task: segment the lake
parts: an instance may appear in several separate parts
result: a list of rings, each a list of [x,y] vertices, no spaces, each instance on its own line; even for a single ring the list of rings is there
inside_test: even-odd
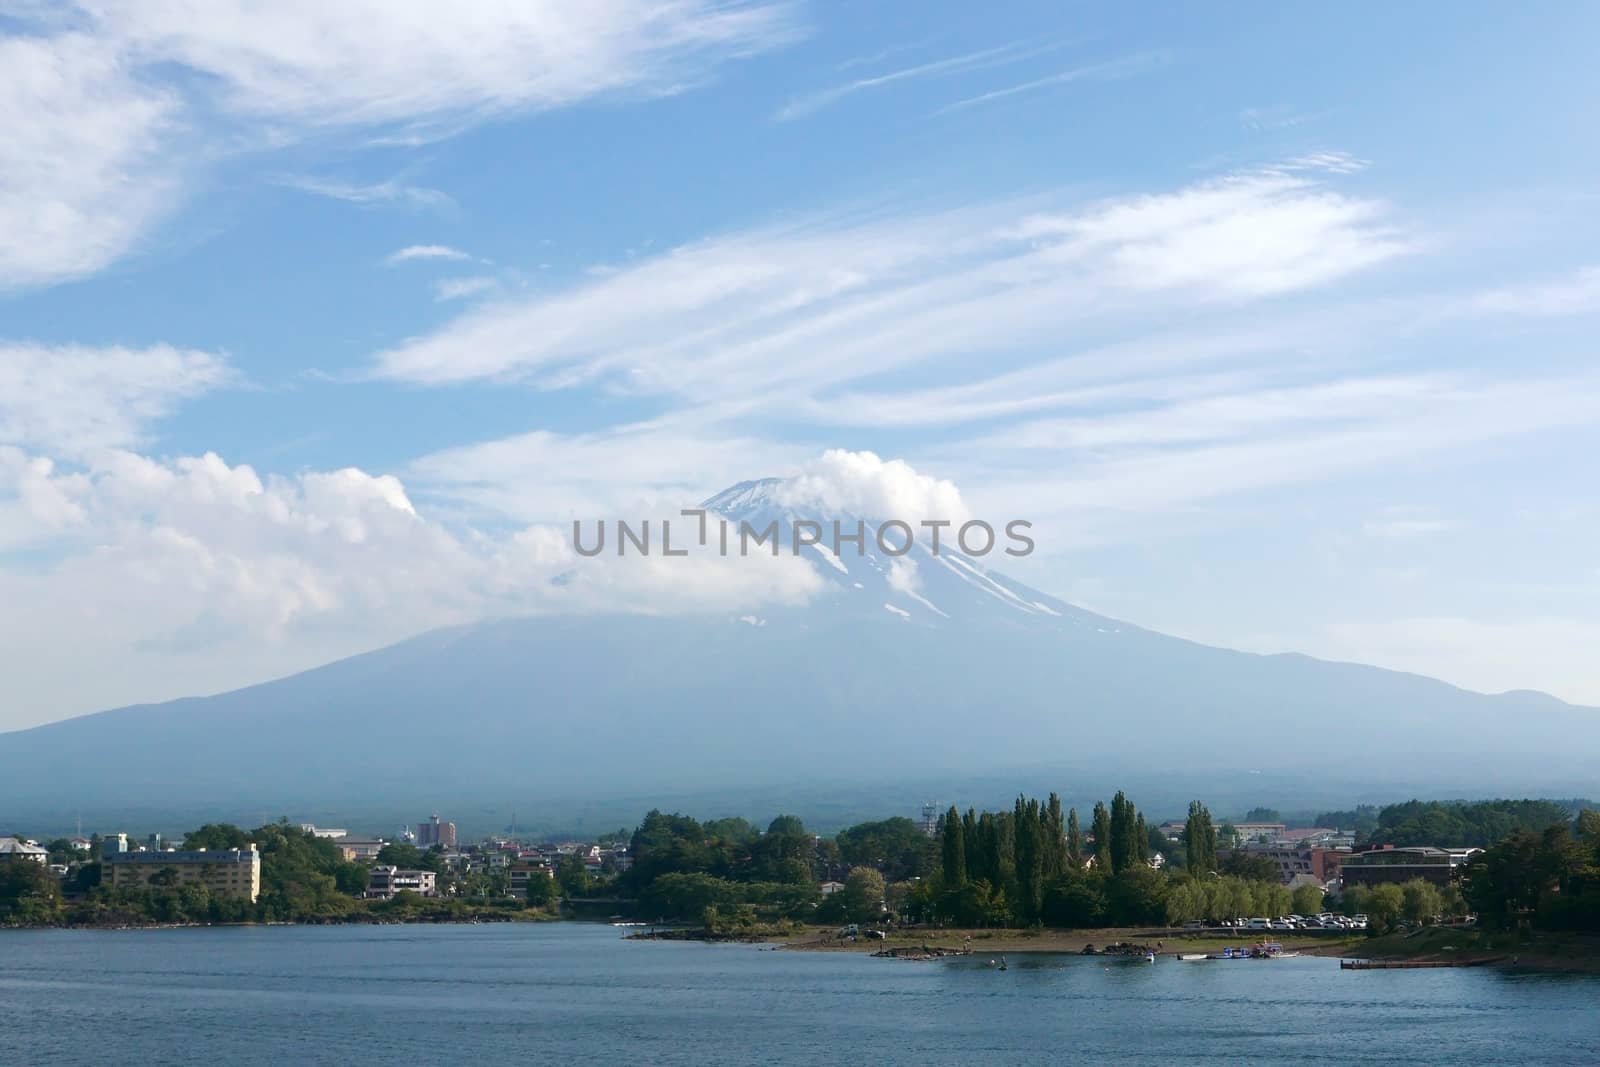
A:
[[[0,931],[0,1063],[345,1064],[408,1056],[412,1062],[622,1062],[686,1064],[865,1062],[884,1064],[1226,1061],[1230,1063],[1594,1063],[1600,1059],[1600,978],[1506,973],[1485,969],[1343,972],[1332,959],[1138,964],[1062,955],[1011,955],[1007,972],[987,969],[981,957],[922,963],[874,959],[862,954],[773,951],[754,946],[626,941],[609,925],[564,924],[277,927],[129,931]]]

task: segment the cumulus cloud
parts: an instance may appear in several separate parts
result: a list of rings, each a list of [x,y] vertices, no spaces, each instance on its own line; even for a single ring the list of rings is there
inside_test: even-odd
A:
[[[126,445],[141,440],[147,423],[166,416],[182,401],[226,383],[232,375],[225,360],[214,354],[159,345],[138,349],[121,347],[51,346],[0,341],[0,443],[26,445],[54,455],[77,456],[91,449]]]
[[[496,533],[441,521],[416,506],[401,480],[352,468],[272,476],[210,454],[161,461],[123,450],[100,450],[80,468],[66,468],[13,446],[0,446],[0,552],[48,545],[53,563],[11,570],[0,556],[0,602],[33,605],[28,612],[0,613],[0,642],[7,650],[8,713],[32,722],[130,699],[159,699],[248,683],[384,644],[434,627],[497,616],[546,612],[668,613],[749,610],[764,605],[801,603],[822,587],[809,562],[791,557],[577,557],[567,527],[537,522]],[[96,678],[62,686],[90,659],[97,664]]]
[[[910,523],[939,518],[959,524],[972,517],[953,482],[921,474],[901,459],[884,460],[872,452],[833,449],[803,466],[798,473],[784,479],[774,494],[780,503],[790,506],[816,508],[829,513],[847,513],[874,520],[898,519]]]

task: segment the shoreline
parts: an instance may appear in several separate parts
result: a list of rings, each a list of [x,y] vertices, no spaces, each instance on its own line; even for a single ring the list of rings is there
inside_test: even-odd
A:
[[[468,925],[561,922],[591,922],[535,912],[505,914],[484,914],[463,917],[423,916],[401,918],[366,916],[309,918],[305,919],[222,922],[170,922],[40,923],[0,924],[0,936],[9,931],[39,930],[128,932],[135,931],[214,928],[248,928],[326,926]]]
[[[1163,955],[1184,951],[1209,951],[1226,947],[1248,945],[1263,939],[1259,934],[1233,937],[1160,928],[1132,927],[1076,930],[931,929],[890,932],[885,939],[840,940],[833,930],[813,929],[785,937],[771,937],[766,940],[789,950],[827,952],[862,952],[870,954],[888,949],[926,948],[950,954],[970,949],[973,955],[989,952],[1025,953],[1082,954],[1116,944],[1150,945]],[[1303,952],[1313,946],[1326,949],[1349,947],[1353,939],[1340,938],[1277,936],[1269,939],[1281,942],[1286,949]]]
[[[1099,956],[1112,945],[1147,946],[1166,958],[1189,952],[1211,952],[1261,941],[1261,936],[1220,936],[1212,932],[1200,934],[1157,928],[1100,928],[1084,930],[920,929],[890,932],[884,939],[841,939],[834,928],[809,927],[787,932],[768,930],[712,933],[690,926],[663,926],[623,935],[623,940],[663,940],[745,945],[800,952],[853,953],[908,962],[922,962],[953,957],[1043,954]],[[1334,960],[1434,963],[1441,966],[1482,967],[1503,972],[1600,974],[1600,934],[1535,932],[1528,935],[1430,927],[1418,933],[1365,937],[1274,936],[1286,951]],[[129,932],[188,929],[331,926],[473,925],[512,923],[575,923],[610,926],[607,921],[579,919],[545,913],[521,912],[458,917],[438,916],[389,917],[357,916],[251,922],[51,923],[2,925],[0,932],[30,930]]]

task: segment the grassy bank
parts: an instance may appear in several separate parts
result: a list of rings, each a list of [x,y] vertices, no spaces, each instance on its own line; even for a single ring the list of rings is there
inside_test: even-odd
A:
[[[1420,961],[1459,962],[1489,959],[1504,959],[1504,965],[1527,969],[1600,973],[1600,934],[1537,932],[1522,933],[1485,931],[1457,928],[1426,928],[1418,932],[1393,934],[1353,942],[1340,949],[1330,948],[1318,954],[1391,961],[1403,960]]]

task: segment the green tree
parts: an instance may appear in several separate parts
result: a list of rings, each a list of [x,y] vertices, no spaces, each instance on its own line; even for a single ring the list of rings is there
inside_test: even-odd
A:
[[[1191,872],[1202,873],[1216,870],[1216,836],[1209,811],[1198,799],[1191,802],[1184,832],[1184,841],[1186,857],[1186,866]]]
[[[1417,878],[1402,884],[1401,889],[1403,894],[1401,913],[1405,919],[1419,923],[1430,923],[1445,910],[1443,896],[1438,888],[1427,881]]]
[[[1310,916],[1318,914],[1322,911],[1324,892],[1321,887],[1311,884],[1301,884],[1292,891],[1291,906],[1293,913],[1305,916]]]
[[[1119,790],[1113,799],[1110,811],[1108,856],[1109,860],[1109,871],[1114,874],[1127,868],[1131,862],[1130,838],[1134,832],[1133,819],[1129,804],[1123,792]]]
[[[792,835],[803,836],[807,833],[803,822],[799,817],[792,815],[779,815],[772,820],[766,831],[768,835]]]
[[[1219,863],[1218,870],[1222,873],[1242,878],[1246,880],[1276,883],[1279,879],[1279,870],[1277,864],[1266,856],[1247,852],[1242,849],[1236,849],[1231,851],[1227,859]]]
[[[1092,834],[1094,841],[1096,864],[1106,873],[1112,873],[1112,831],[1109,813],[1103,803],[1096,801],[1092,817]]]
[[[568,898],[580,898],[588,894],[591,888],[591,879],[583,860],[574,854],[562,857],[558,863],[555,874],[555,878],[562,895]]]
[[[60,905],[58,881],[45,865],[27,860],[0,860],[0,922],[32,923],[53,921]]]
[[[944,884],[952,889],[958,889],[965,884],[967,867],[965,833],[962,820],[953,804],[944,817],[942,831],[942,867]]]
[[[870,867],[863,866],[852,869],[846,877],[843,889],[839,891],[848,921],[867,922],[875,920],[881,915],[886,892],[885,881],[881,873]]]
[[[884,877],[892,881],[903,881],[923,877],[933,869],[935,848],[933,839],[921,831],[922,827],[902,816],[875,822],[861,822],[837,833],[838,856],[853,867],[864,864],[882,871]]]
[[[1075,807],[1069,810],[1066,838],[1066,846],[1067,858],[1071,867],[1076,868],[1082,868],[1085,855],[1085,846],[1077,812]]]
[[[1159,853],[1173,866],[1185,866],[1186,856],[1173,848],[1172,844],[1159,827],[1149,827],[1147,831],[1147,856],[1153,858],[1155,854]]]
[[[1392,930],[1402,914],[1405,901],[1404,892],[1398,884],[1384,883],[1371,889],[1366,909],[1371,927],[1375,932],[1386,932]]]

